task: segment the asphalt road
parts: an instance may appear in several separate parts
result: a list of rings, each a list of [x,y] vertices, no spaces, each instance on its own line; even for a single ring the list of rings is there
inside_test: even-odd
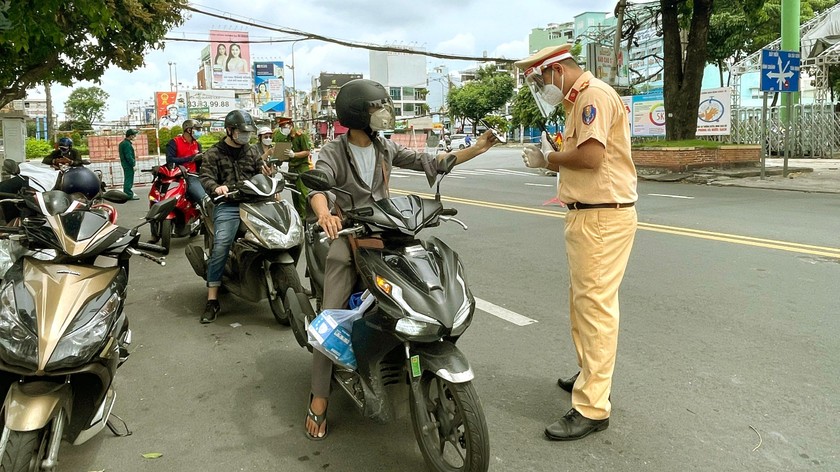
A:
[[[475,296],[537,321],[521,327],[480,310],[459,344],[472,363],[491,435],[491,471],[639,470],[652,471],[727,470],[840,470],[840,381],[837,375],[840,352],[837,286],[840,281],[840,196],[664,183],[639,183],[639,229],[621,295],[622,320],[610,429],[577,442],[555,443],[544,440],[543,428],[570,408],[570,397],[555,385],[556,378],[576,370],[568,326],[567,273],[562,235],[564,208],[544,203],[553,197],[553,178],[522,168],[517,149],[499,148],[458,168],[441,186],[469,230],[450,224],[426,232],[440,237],[461,254]],[[187,241],[181,238],[163,268],[140,258],[133,259],[128,309],[135,340],[134,352],[118,374],[116,413],[126,421],[134,434],[120,439],[105,431],[83,446],[63,445],[60,457],[62,471],[420,471],[425,469],[406,414],[386,426],[363,419],[339,392],[329,408],[331,432],[326,442],[308,442],[302,428],[309,387],[309,353],[297,346],[289,329],[276,325],[267,303],[250,304],[225,294],[220,318],[212,325],[198,324],[206,292],[202,280],[194,275],[182,253]],[[395,190],[431,193],[422,176],[398,170],[390,182]],[[125,226],[143,214],[144,200],[124,204],[120,220]],[[143,459],[150,451],[164,454],[159,459]]]

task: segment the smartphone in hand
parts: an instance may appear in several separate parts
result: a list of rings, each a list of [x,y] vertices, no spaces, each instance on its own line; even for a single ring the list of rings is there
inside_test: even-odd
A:
[[[478,121],[483,125],[489,130],[490,130],[499,143],[505,144],[507,140],[504,134],[500,132],[487,123],[483,118]]]

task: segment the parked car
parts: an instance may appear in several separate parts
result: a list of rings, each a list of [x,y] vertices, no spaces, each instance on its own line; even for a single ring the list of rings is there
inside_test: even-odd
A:
[[[452,134],[450,137],[451,149],[454,150],[464,149],[468,146],[466,142],[467,134]],[[444,140],[441,140],[438,145],[438,150],[444,150],[446,144]],[[475,138],[472,138],[474,142]]]

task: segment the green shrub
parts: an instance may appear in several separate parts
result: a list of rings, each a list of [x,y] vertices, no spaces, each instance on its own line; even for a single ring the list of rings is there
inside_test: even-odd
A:
[[[42,159],[51,153],[55,149],[51,142],[31,138],[27,138],[26,143],[26,159]]]
[[[204,134],[197,139],[200,144],[203,151],[205,151],[214,145],[220,140],[224,138],[225,134],[224,132],[209,132]]]

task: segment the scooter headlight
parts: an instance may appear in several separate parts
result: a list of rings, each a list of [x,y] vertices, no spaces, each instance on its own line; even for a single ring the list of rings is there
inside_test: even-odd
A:
[[[64,336],[59,342],[46,367],[47,371],[73,367],[86,362],[100,350],[110,330],[112,322],[120,305],[120,296],[115,292],[96,313],[91,317],[89,321]]]
[[[440,337],[440,331],[442,327],[438,322],[429,322],[406,317],[398,320],[396,324],[396,331],[405,335],[414,337],[427,336]]]
[[[38,357],[37,337],[33,319],[24,320],[18,313],[13,283],[7,283],[0,291],[0,357],[6,363],[30,369],[36,369]]]
[[[303,236],[302,225],[299,221],[299,217],[294,210],[291,214],[293,219],[298,218],[297,225],[293,221],[289,226],[289,232],[285,233],[273,227],[253,214],[248,213],[247,218],[249,223],[256,231],[246,233],[245,239],[264,246],[271,249],[287,249],[303,244]]]
[[[375,279],[376,286],[379,290],[390,297],[403,311],[407,316],[397,320],[395,330],[402,334],[413,337],[427,337],[440,338],[443,327],[437,320],[414,310],[403,297],[403,292],[401,287],[388,280],[376,274]]]

